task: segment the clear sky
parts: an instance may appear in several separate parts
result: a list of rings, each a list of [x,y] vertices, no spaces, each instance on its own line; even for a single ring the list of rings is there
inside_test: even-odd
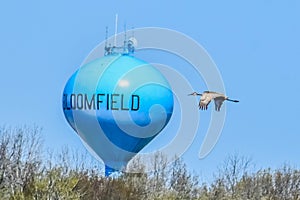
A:
[[[300,2],[296,0],[286,1],[257,0],[249,1],[189,1],[185,3],[178,1],[103,1],[28,1],[0,1],[0,54],[1,62],[0,85],[1,96],[0,101],[0,125],[29,125],[36,124],[43,127],[45,145],[57,149],[65,145],[72,147],[84,148],[77,136],[65,120],[61,107],[61,98],[64,85],[73,72],[77,69],[89,52],[105,38],[105,27],[109,25],[112,34],[115,14],[118,13],[120,25],[126,22],[127,27],[162,27],[176,30],[190,36],[205,48],[220,70],[228,95],[240,100],[240,104],[228,105],[225,125],[218,143],[208,157],[202,160],[197,159],[204,132],[200,132],[184,156],[185,161],[190,169],[208,177],[217,170],[217,166],[230,154],[237,153],[251,157],[258,167],[279,167],[286,162],[299,167],[300,142],[299,114],[300,106],[298,102],[300,87],[299,81],[300,67],[299,55],[300,51]],[[160,141],[153,141],[153,148]],[[118,26],[122,31],[122,25]]]

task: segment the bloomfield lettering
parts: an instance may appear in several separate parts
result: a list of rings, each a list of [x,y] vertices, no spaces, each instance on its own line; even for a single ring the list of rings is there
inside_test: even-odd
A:
[[[129,97],[124,96],[124,94],[106,94],[102,93],[89,95],[88,94],[84,94],[78,93],[80,94],[63,94],[63,109],[66,110],[88,110],[86,109],[93,110],[103,108],[107,110],[127,110],[135,111],[139,110],[140,106],[140,97],[137,95],[132,95],[128,98]],[[124,101],[127,100],[126,102]],[[128,106],[131,105],[130,107]]]

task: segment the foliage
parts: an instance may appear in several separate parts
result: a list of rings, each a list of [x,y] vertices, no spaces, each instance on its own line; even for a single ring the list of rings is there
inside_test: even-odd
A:
[[[63,199],[82,200],[118,200],[138,200],[142,199],[156,200],[160,199],[167,200],[187,199],[202,200],[238,200],[242,199],[257,200],[295,200],[300,199],[300,170],[285,165],[279,169],[273,170],[269,169],[251,170],[251,160],[238,155],[230,155],[220,167],[219,173],[210,184],[199,182],[199,177],[190,173],[182,159],[177,159],[171,165],[167,165],[167,160],[164,156],[158,153],[149,163],[154,170],[146,173],[145,168],[138,159],[128,167],[134,168],[136,173],[121,173],[113,177],[106,178],[102,174],[100,165],[92,161],[87,165],[88,155],[75,152],[65,148],[58,154],[48,153],[49,159],[43,159],[45,154],[42,150],[41,129],[37,127],[27,127],[13,128],[1,127],[0,132],[0,199],[17,200],[59,200]]]

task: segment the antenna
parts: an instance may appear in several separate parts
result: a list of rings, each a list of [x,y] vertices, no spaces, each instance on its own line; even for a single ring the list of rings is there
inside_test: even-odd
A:
[[[127,38],[127,34],[126,23],[124,23],[124,42],[126,42]]]
[[[124,24],[124,40],[123,44],[124,42],[123,47],[123,53],[128,53],[127,40],[127,34],[126,25],[126,21]]]
[[[114,45],[116,48],[116,40],[117,30],[118,18],[118,14],[116,14],[115,21],[115,30],[114,41]]]
[[[105,47],[107,47],[107,43],[108,35],[108,26],[106,26],[105,40]]]

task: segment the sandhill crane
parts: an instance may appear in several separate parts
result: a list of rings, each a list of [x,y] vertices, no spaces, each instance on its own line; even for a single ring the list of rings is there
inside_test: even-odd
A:
[[[225,100],[233,102],[239,102],[238,100],[234,100],[230,99],[226,96],[223,94],[215,92],[209,91],[204,91],[203,94],[200,94],[196,92],[194,92],[188,95],[197,96],[201,96],[199,103],[199,109],[203,110],[207,110],[208,106],[212,99],[215,103],[215,110],[219,112],[222,105]]]

